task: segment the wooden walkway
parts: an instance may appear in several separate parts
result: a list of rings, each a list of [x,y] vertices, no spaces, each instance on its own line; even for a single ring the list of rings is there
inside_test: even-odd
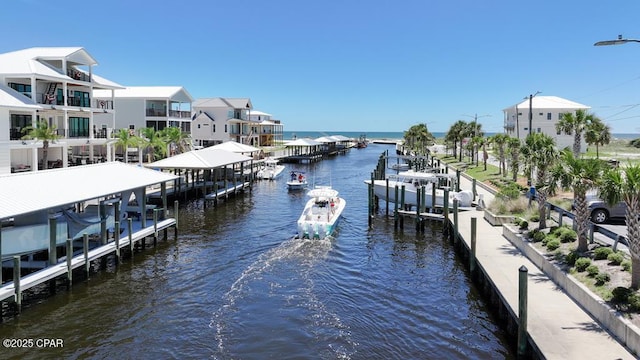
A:
[[[59,259],[58,263],[54,265],[20,278],[20,291],[23,291],[68,273],[68,265],[65,257]],[[105,256],[116,252],[116,241],[111,242],[88,251],[87,259],[85,259],[83,251],[75,252],[71,262],[71,268],[75,269],[84,265],[89,262],[99,259]],[[141,228],[141,222],[132,222],[133,230],[131,236],[131,242],[135,243],[155,234],[161,230],[165,230],[176,225],[176,220],[172,218],[158,221],[156,228],[152,225],[145,228]],[[16,297],[16,290],[13,281],[4,284],[0,289],[0,301]],[[120,249],[131,246],[127,229],[125,229],[120,236],[118,243]],[[80,256],[75,254],[80,252]]]

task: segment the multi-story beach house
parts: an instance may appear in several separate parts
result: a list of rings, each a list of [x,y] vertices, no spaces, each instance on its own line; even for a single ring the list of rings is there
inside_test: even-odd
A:
[[[161,130],[167,127],[176,127],[189,134],[191,126],[191,106],[193,99],[187,90],[179,86],[128,86],[124,88],[111,90],[94,90],[94,97],[100,101],[111,102],[118,111],[115,121],[116,129],[128,129],[134,131],[147,127]]]
[[[100,101],[113,103],[118,112],[115,118],[115,130],[127,129],[133,135],[140,135],[140,128],[152,128],[156,130],[160,130],[170,127],[178,128],[185,133],[191,133],[191,104],[193,99],[187,90],[180,86],[128,86],[124,88],[111,90],[94,90],[94,97]],[[124,156],[124,149],[119,148],[114,150],[118,159]],[[133,151],[133,155],[130,151],[128,157],[136,157],[137,151]],[[103,120],[102,116],[98,115],[96,120]]]
[[[556,125],[560,120],[563,114],[568,113],[572,113],[580,109],[587,111],[591,107],[555,96],[534,96],[516,104],[511,106],[503,110],[504,116],[504,123],[505,133],[513,137],[517,137],[523,141],[530,132],[543,133],[548,135],[554,139],[558,149],[569,148],[573,147],[574,135],[567,135],[556,130]],[[584,135],[582,138],[581,152],[586,152],[586,144]],[[529,123],[529,115],[531,112],[531,129]]]
[[[114,109],[112,101],[95,99],[92,95],[93,91],[98,89],[112,91],[123,86],[93,74],[93,67],[98,63],[83,47],[37,47],[0,54],[0,124],[6,131],[0,131],[0,173],[27,171],[37,171],[38,169],[65,166],[78,162],[96,161],[107,157],[109,149],[106,142],[114,126]],[[43,164],[43,142],[39,140],[23,140],[24,129],[30,126],[35,127],[40,120],[45,121],[57,134],[58,139],[49,143],[47,165]],[[104,119],[100,121],[100,127],[96,126],[96,114],[104,115]]]
[[[202,146],[209,146],[232,140],[244,144],[255,146],[272,146],[283,140],[283,126],[279,120],[274,120],[270,114],[254,110],[249,98],[222,98],[218,97],[199,99],[193,102],[193,112],[192,137],[195,145]]]

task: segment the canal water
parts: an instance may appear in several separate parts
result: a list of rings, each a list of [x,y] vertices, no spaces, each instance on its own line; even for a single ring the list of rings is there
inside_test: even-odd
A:
[[[394,232],[392,221],[379,214],[370,230],[367,225],[367,187],[362,181],[369,178],[380,154],[393,146],[371,144],[367,147],[312,164],[288,165],[286,172],[294,169],[306,171],[311,182],[317,185],[332,185],[348,203],[334,238],[323,240],[294,240],[296,221],[306,202],[304,192],[289,192],[286,187],[287,172],[276,181],[261,181],[254,184],[252,191],[205,209],[199,200],[181,204],[179,240],[162,241],[126,260],[119,267],[109,266],[83,281],[46,298],[31,300],[21,315],[5,319],[0,326],[0,337],[18,339],[62,339],[63,348],[2,348],[1,358],[37,359],[52,356],[70,358],[344,359],[448,359],[477,358],[514,359],[502,331],[495,323],[485,303],[469,281],[467,274],[448,242],[443,240],[441,223],[430,223],[421,235],[408,225],[403,234]]]

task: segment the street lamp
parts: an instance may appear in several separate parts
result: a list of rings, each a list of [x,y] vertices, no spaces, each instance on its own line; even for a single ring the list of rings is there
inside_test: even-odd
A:
[[[594,42],[594,46],[600,46],[619,45],[624,44],[632,42],[640,43],[640,39],[626,39],[622,38],[622,35],[618,35],[618,39],[612,40],[599,41],[595,43]]]

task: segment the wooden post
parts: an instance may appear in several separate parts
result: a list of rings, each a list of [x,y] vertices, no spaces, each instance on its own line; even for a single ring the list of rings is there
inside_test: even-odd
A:
[[[120,245],[120,221],[115,221],[115,230],[114,234],[115,248],[116,260],[116,264],[118,264],[121,262]]]
[[[477,232],[476,234],[477,228],[477,218],[472,216],[471,221],[471,252],[469,257],[470,265],[470,272],[473,279],[475,277],[476,269],[476,246]]]
[[[66,242],[66,252],[67,274],[67,280],[70,287],[72,283],[72,273],[73,267],[72,269],[73,249],[73,240],[71,239],[67,239]]]
[[[459,230],[458,207],[458,200],[454,198],[453,203],[453,210],[454,224],[453,243],[457,246]]]
[[[399,193],[399,188],[397,184],[396,183],[394,190],[395,190],[394,205],[394,229],[397,230],[398,228],[398,224],[399,216],[398,209],[399,203],[398,205]]]
[[[401,185],[401,187],[400,192],[401,190],[400,197],[400,208],[403,209],[404,209],[405,203],[405,185]],[[404,227],[404,216],[400,216],[400,229],[403,229]]]
[[[593,244],[594,242],[594,235],[595,225],[593,223],[589,223],[589,244]]]
[[[431,207],[430,211],[431,213],[435,213],[436,209],[436,184],[434,183],[430,184],[432,185],[431,203]]]
[[[460,177],[461,173],[460,169],[456,169],[456,184],[455,188],[457,192],[460,192]]]
[[[141,228],[146,228],[146,207],[147,203],[146,188],[142,188],[142,199],[140,199],[141,207]],[[185,193],[186,195],[187,188],[185,188]],[[186,177],[186,173],[185,171],[185,175]]]
[[[477,181],[474,177],[472,180],[472,185],[473,201],[477,200],[476,199],[477,193]]]
[[[2,233],[2,229],[0,226],[0,286],[1,286],[3,281],[2,270]],[[0,321],[1,323],[1,319]]]
[[[449,225],[449,217],[448,198],[449,191],[446,189],[444,190],[443,201],[443,211],[444,219],[443,226],[443,231],[445,235],[448,235],[450,223]]]
[[[416,231],[419,231],[420,221],[420,210],[421,196],[420,188],[416,189],[416,219],[415,221]]]
[[[518,329],[517,352],[518,358],[524,358],[527,351],[527,307],[528,299],[527,301],[528,291],[527,287],[528,275],[528,270],[524,265],[519,268],[519,318]]]
[[[167,200],[167,191],[166,182],[162,182],[161,185],[161,191],[163,215],[163,219],[166,218],[167,214],[168,201]],[[206,178],[205,180],[205,196],[206,194]]]
[[[133,230],[132,223],[132,218],[128,218],[128,237],[131,256],[133,259],[134,249],[134,243],[132,234]]]
[[[107,242],[107,233],[106,220],[107,216],[106,211],[106,205],[104,202],[100,202],[99,207],[99,211],[101,222],[101,233],[100,231],[101,241],[102,245],[105,245]]]
[[[89,245],[88,234],[84,233],[83,236],[83,254],[85,262],[84,266],[85,268],[85,272],[87,279],[89,278],[90,270],[90,263],[88,255],[89,247]]]
[[[158,233],[158,209],[153,209],[153,213],[154,229],[154,233],[153,237],[154,245],[155,247],[157,245]]]
[[[563,226],[563,220],[564,214],[563,210],[560,209],[558,212],[558,217],[559,221],[558,222],[558,226],[561,227]]]
[[[421,192],[421,202],[420,211],[421,213],[426,212],[426,188],[425,186],[421,186],[420,190]],[[426,221],[421,221],[421,230],[423,233],[425,229],[425,225]]]
[[[388,217],[389,213],[389,195],[390,197],[389,190],[390,192],[389,185],[389,179],[387,178],[385,179],[386,185],[386,211],[385,213]]]
[[[22,312],[21,311],[22,300],[22,296],[20,284],[20,277],[21,269],[20,256],[15,255],[17,256],[13,256],[13,273],[14,293],[14,297],[17,308],[18,313]]]
[[[174,201],[174,216],[175,220],[174,231],[174,240],[177,240],[179,227],[178,208],[179,203],[177,202],[179,201]]]
[[[57,264],[57,221],[55,217],[49,217],[49,233],[50,237],[49,250],[49,254],[48,262],[50,266]]]

